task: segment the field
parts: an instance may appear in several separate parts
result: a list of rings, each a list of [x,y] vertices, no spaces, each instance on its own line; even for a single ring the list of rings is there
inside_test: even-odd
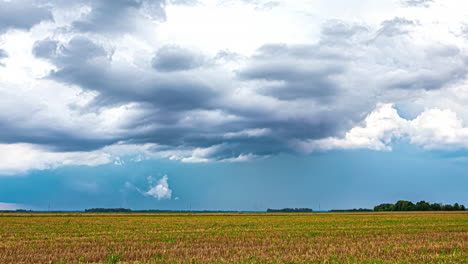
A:
[[[145,214],[0,214],[0,263],[206,263],[468,263],[468,212],[440,213],[367,213],[263,214]]]

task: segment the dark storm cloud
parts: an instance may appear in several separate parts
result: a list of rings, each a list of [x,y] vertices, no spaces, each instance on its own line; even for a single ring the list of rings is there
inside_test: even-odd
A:
[[[439,71],[435,71],[432,69],[421,70],[412,72],[406,72],[402,73],[398,76],[399,77],[389,81],[389,88],[398,89],[409,89],[414,90],[418,89],[427,90],[432,90],[441,89],[446,86],[450,84],[455,83],[465,78],[468,72],[466,68],[458,67],[452,67],[454,68],[442,69]]]
[[[249,61],[246,67],[239,72],[239,77],[247,80],[268,81],[259,89],[260,93],[284,100],[293,100],[307,98],[311,99],[328,100],[327,97],[336,95],[340,90],[340,84],[337,78],[345,72],[354,55],[355,38],[362,32],[366,33],[368,29],[363,26],[345,23],[337,20],[330,20],[323,25],[321,39],[315,44],[298,45],[272,44],[265,45],[259,48],[256,53]]]
[[[380,28],[372,30],[365,26],[331,19],[322,26],[321,35],[317,42],[300,45],[276,44],[264,44],[249,58],[227,51],[221,51],[211,59],[198,52],[179,46],[164,46],[155,52],[153,58],[138,64],[113,63],[114,51],[101,44],[108,42],[92,34],[72,37],[68,42],[61,42],[50,39],[36,42],[33,49],[33,54],[54,64],[56,68],[46,77],[59,82],[79,87],[84,90],[96,92],[97,96],[92,102],[84,107],[76,106],[76,111],[95,111],[129,103],[137,103],[141,112],[119,126],[124,132],[104,140],[89,140],[72,133],[43,130],[43,134],[15,135],[24,141],[48,144],[69,150],[94,149],[120,141],[131,143],[157,143],[171,149],[213,148],[201,158],[223,160],[249,154],[264,156],[294,151],[290,141],[316,139],[340,135],[352,127],[374,108],[376,100],[386,99],[382,94],[391,89],[440,89],[455,81],[460,80],[465,75],[466,61],[457,47],[440,45],[432,48],[421,48],[406,40],[411,28],[417,26],[417,22],[398,17],[383,22]],[[74,24],[75,29],[93,33],[116,32],[117,28],[97,25],[100,20],[110,24],[112,18],[101,13],[110,2],[103,1],[94,3],[87,2],[94,10]],[[144,2],[120,1],[110,11],[130,17],[143,8]],[[227,61],[242,62],[235,72],[215,67]],[[370,100],[361,100],[362,93],[377,97]],[[247,94],[235,99],[237,91],[248,90]],[[267,131],[258,135],[246,132],[255,130]],[[122,31],[130,29],[122,26]]]
[[[78,31],[87,32],[106,33],[104,32],[115,33],[131,30],[135,28],[135,18],[144,18],[143,14],[155,20],[164,20],[165,18],[164,6],[165,2],[164,0],[100,0],[96,1],[83,1],[81,2],[91,8],[91,12],[82,18],[72,23],[73,28]]]
[[[202,55],[190,50],[186,49],[176,46],[165,46],[159,49],[152,61],[152,65],[156,70],[164,72],[180,71],[194,69],[199,67],[203,65],[205,61],[204,57]]]
[[[119,139],[113,139],[91,138],[84,136],[80,133],[75,133],[72,131],[65,131],[46,126],[40,128],[36,127],[33,128],[29,127],[25,127],[20,124],[16,124],[0,120],[0,125],[2,128],[0,132],[0,143],[13,143],[24,142],[49,146],[48,147],[54,151],[88,151],[93,150],[118,142]]]
[[[250,61],[247,67],[239,72],[239,77],[247,80],[268,81],[258,90],[263,94],[275,97],[282,100],[292,100],[304,98],[319,98],[334,95],[339,91],[339,84],[333,79],[345,70],[345,59],[331,50],[324,49],[320,44],[316,45],[295,45],[273,44],[261,47]]]
[[[149,142],[175,146],[185,145],[184,138],[191,133],[203,133],[202,129],[194,129],[178,123],[183,118],[185,112],[200,109],[208,109],[212,107],[212,102],[218,95],[208,84],[186,73],[173,73],[165,72],[161,74],[150,69],[146,71],[130,67],[114,68],[110,65],[112,57],[103,47],[87,38],[83,37],[75,37],[67,43],[60,43],[50,40],[38,41],[34,46],[33,53],[38,57],[49,60],[56,65],[57,69],[49,74],[48,78],[71,85],[77,85],[83,89],[100,92],[98,96],[88,108],[92,109],[114,105],[136,102],[142,105],[144,114],[133,120],[129,120],[127,124],[121,128],[130,131],[145,130],[142,134],[137,133],[119,136],[114,140],[138,143],[145,143]],[[97,147],[102,147],[102,141],[86,142]],[[71,140],[69,144],[76,144],[81,139]]]
[[[265,80],[273,83],[265,85],[260,89],[261,93],[275,97],[282,100],[292,100],[304,98],[310,98],[321,97],[335,94],[337,91],[337,83],[332,80],[332,76],[342,70],[338,67],[327,67],[315,69],[308,65],[298,66],[296,62],[274,61],[268,61],[262,63],[257,62],[241,72],[240,77],[251,80]]]
[[[216,95],[208,84],[187,74],[160,74],[144,71],[130,67],[126,68],[112,68],[110,64],[112,57],[103,47],[84,37],[75,37],[67,43],[58,45],[50,40],[41,41],[36,43],[33,52],[37,56],[49,59],[58,66],[57,70],[50,73],[49,78],[69,84],[77,85],[88,90],[98,91],[100,95],[97,101],[104,104],[136,102],[144,102],[152,104],[159,109],[166,110],[182,110],[202,108]]]
[[[53,19],[52,13],[48,9],[41,7],[35,6],[33,1],[20,0],[10,1],[11,2],[0,1],[0,35],[10,29],[15,29],[28,30],[35,25],[43,21],[52,21]]]

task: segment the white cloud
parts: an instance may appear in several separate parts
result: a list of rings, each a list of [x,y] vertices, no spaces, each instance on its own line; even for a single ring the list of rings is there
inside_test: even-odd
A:
[[[311,140],[299,143],[299,147],[306,152],[311,152],[317,150],[346,149],[366,148],[376,150],[391,150],[390,144],[393,137],[400,136],[405,127],[407,121],[401,118],[391,104],[378,104],[377,109],[368,115],[364,122],[364,125],[355,127],[345,134],[344,138],[331,137],[318,140]]]
[[[150,188],[150,190],[145,193],[146,195],[151,196],[159,200],[166,199],[171,199],[172,194],[172,190],[169,188],[168,179],[167,175],[164,175],[157,183],[156,185]],[[149,182],[151,182],[153,178],[150,178]]]
[[[224,138],[228,138],[249,137],[259,137],[270,134],[271,132],[271,130],[267,128],[258,128],[256,129],[248,129],[236,132],[231,132],[224,134]]]
[[[0,176],[7,176],[23,174],[33,170],[48,170],[60,167],[73,165],[78,166],[96,166],[108,164],[113,164],[117,166],[124,166],[129,162],[140,162],[144,160],[164,159],[177,160],[186,163],[199,163],[219,161],[222,162],[244,162],[256,158],[256,155],[250,154],[241,154],[236,157],[221,159],[215,159],[217,153],[226,149],[226,145],[216,145],[206,148],[184,149],[172,148],[155,144],[131,144],[119,143],[104,147],[98,150],[92,151],[70,152],[56,152],[42,146],[33,144],[17,143],[19,144],[0,144]]]
[[[222,162],[246,162],[254,160],[260,157],[251,153],[248,154],[240,154],[239,156],[225,159],[219,160]]]
[[[211,147],[203,148],[196,148],[192,153],[190,156],[179,159],[183,162],[190,163],[200,163],[209,162],[211,161],[210,157],[223,148],[223,145],[216,145]]]
[[[407,132],[410,138],[410,142],[414,144],[420,145],[427,149],[464,149],[468,148],[468,127],[465,127],[462,120],[458,117],[456,113],[447,109],[443,110],[439,109],[431,109],[424,112],[410,122]]]
[[[299,141],[294,143],[302,150],[308,152],[338,149],[354,149],[391,150],[391,144],[394,139],[406,139],[411,143],[427,149],[447,150],[468,149],[468,127],[465,127],[462,120],[458,117],[456,113],[450,110],[430,109],[423,112],[413,120],[408,120],[401,117],[392,104],[378,104],[375,110],[367,116],[362,126],[356,126],[346,133],[344,137],[332,137],[316,140]]]
[[[95,166],[105,164],[111,162],[111,156],[107,153],[101,151],[79,152],[53,152],[36,145],[19,143],[20,144],[0,144],[0,175],[8,175],[21,174],[31,170],[40,170],[53,169],[60,166],[73,165],[78,165]]]
[[[6,203],[0,202],[0,210],[8,210],[25,209],[29,209],[28,207],[20,204],[10,203]]]

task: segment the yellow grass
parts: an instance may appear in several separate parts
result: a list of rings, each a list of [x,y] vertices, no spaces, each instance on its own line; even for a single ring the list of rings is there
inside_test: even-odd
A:
[[[463,212],[447,213],[405,213],[267,214],[92,214],[0,214],[0,263],[206,263],[468,263],[468,213]]]

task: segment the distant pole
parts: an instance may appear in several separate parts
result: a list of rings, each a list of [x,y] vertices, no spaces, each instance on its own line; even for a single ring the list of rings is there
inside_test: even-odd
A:
[[[50,212],[50,202],[49,200],[48,207],[48,212]]]

